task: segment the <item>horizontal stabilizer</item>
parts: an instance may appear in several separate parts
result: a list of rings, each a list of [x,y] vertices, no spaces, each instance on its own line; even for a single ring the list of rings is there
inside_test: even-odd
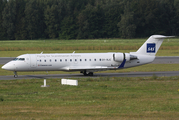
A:
[[[153,38],[157,39],[161,39],[172,38],[176,36],[167,36],[157,35],[153,35]]]

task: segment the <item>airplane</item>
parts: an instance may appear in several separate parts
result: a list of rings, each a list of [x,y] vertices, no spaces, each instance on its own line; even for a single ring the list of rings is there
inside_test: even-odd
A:
[[[146,41],[136,52],[124,53],[117,52],[103,53],[75,53],[75,51],[72,53],[66,53],[58,54],[60,53],[43,54],[43,52],[39,54],[24,54],[17,57],[11,61],[2,66],[2,70],[3,69],[15,72],[14,73],[14,78],[18,77],[17,72],[24,71],[81,71],[79,72],[84,74],[82,75],[89,76],[93,76],[93,73],[99,71],[112,70],[116,70],[126,68],[133,67],[150,63],[155,59],[155,56],[161,45],[164,39],[174,37],[174,36],[152,35]]]

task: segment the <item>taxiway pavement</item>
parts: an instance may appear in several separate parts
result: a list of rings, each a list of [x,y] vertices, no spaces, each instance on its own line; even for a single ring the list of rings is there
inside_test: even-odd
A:
[[[179,75],[179,71],[168,71],[164,72],[135,72],[119,73],[96,73],[92,76],[85,76],[82,74],[58,74],[42,75],[21,75],[17,78],[15,78],[14,79],[13,74],[10,76],[0,76],[0,80],[9,80],[26,79],[42,79],[59,78],[86,78],[90,77],[94,78],[99,77],[139,77],[154,76],[154,75],[157,76],[177,76]]]

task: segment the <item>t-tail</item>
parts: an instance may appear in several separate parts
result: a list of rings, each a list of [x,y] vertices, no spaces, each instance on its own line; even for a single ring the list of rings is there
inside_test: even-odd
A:
[[[132,58],[129,64],[125,64],[124,68],[125,67],[131,67],[147,64],[153,62],[153,61],[155,58],[155,56],[161,45],[164,39],[169,38],[175,37],[173,36],[169,36],[157,35],[153,35],[151,36],[150,36],[142,46],[135,52],[130,52],[130,56],[136,59],[132,60]]]
[[[155,56],[161,45],[164,39],[169,38],[176,37],[174,36],[169,36],[157,35],[153,35],[151,36],[150,36],[146,42],[138,49],[136,53],[138,54],[145,55]]]

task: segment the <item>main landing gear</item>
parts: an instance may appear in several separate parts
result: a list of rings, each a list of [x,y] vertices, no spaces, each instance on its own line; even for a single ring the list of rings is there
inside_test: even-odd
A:
[[[84,76],[93,76],[93,72],[86,72],[86,70],[84,71],[79,72],[82,73],[83,73]]]
[[[17,72],[18,71],[14,71],[14,78],[17,78],[18,77]]]

